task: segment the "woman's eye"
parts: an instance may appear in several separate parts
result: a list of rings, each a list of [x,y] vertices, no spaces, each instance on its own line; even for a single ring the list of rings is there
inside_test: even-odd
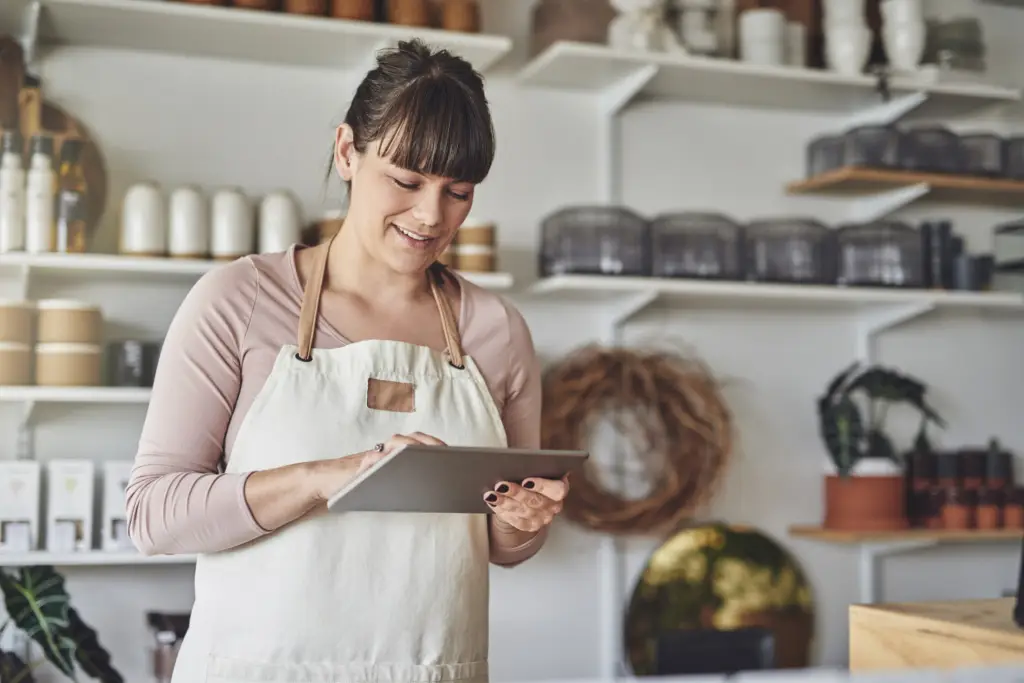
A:
[[[467,193],[458,193],[450,190],[450,195],[454,198],[459,201],[468,201],[470,195]]]
[[[406,183],[399,180],[395,178],[392,178],[393,182],[398,186],[403,189],[408,190],[414,190],[419,186],[415,183]]]

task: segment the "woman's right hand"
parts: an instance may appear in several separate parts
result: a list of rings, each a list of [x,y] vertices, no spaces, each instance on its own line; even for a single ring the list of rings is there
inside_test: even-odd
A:
[[[445,446],[444,442],[432,436],[419,432],[408,434],[396,434],[374,449],[333,459],[315,462],[312,471],[314,491],[318,502],[325,502],[357,477],[400,446],[407,445],[432,445]]]

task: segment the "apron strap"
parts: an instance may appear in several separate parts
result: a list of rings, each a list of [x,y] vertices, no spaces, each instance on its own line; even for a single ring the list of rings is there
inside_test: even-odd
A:
[[[311,274],[305,285],[299,320],[297,360],[307,362],[311,360],[314,339],[319,312],[319,307],[330,249],[337,232],[324,243],[315,248],[321,249],[316,256]],[[464,363],[456,319],[449,300],[442,290],[442,273],[435,278],[432,272],[428,274],[432,293],[439,312],[448,356],[450,364],[462,370]]]
[[[318,317],[319,306],[330,248],[337,233],[334,234],[324,243],[318,247],[320,250],[316,256],[311,274],[305,285],[300,312],[298,336],[298,348],[297,359],[306,362],[310,362],[312,349]]]

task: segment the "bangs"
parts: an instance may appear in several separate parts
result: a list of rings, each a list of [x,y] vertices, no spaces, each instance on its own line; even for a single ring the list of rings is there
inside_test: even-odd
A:
[[[426,76],[411,82],[394,101],[381,118],[380,125],[369,140],[380,140],[380,155],[399,167],[416,173],[451,178],[459,182],[480,183],[488,176],[495,152],[494,132],[486,104],[474,101],[472,94],[454,79]]]

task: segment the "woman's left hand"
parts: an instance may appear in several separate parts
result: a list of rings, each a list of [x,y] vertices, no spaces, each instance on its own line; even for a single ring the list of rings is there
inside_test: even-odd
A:
[[[522,486],[509,482],[499,482],[495,489],[486,493],[484,499],[494,512],[497,519],[521,531],[536,532],[547,526],[562,510],[563,502],[569,491],[568,475],[556,480],[537,478],[524,479]]]

